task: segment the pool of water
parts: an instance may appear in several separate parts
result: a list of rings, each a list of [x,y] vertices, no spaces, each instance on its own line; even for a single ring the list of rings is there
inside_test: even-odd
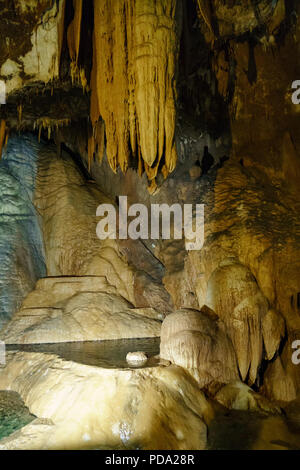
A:
[[[151,367],[159,364],[159,359],[154,358],[159,354],[160,338],[146,338],[142,339],[135,339],[113,340],[102,341],[82,342],[67,343],[18,345],[6,345],[6,351],[17,351],[36,352],[48,354],[53,354],[57,355],[63,359],[83,364],[94,366],[109,368],[127,368],[129,367],[126,361],[126,356],[128,352],[141,351],[145,352],[149,359],[146,365],[141,367]]]
[[[18,394],[14,392],[10,391],[0,391],[0,440],[3,438],[8,436],[19,429],[28,424],[35,419],[35,416],[30,413],[28,409],[24,404],[22,400]]]

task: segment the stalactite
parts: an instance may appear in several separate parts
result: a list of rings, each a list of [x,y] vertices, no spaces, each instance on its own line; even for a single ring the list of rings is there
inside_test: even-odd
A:
[[[206,24],[212,36],[212,38],[214,37],[214,33],[212,25],[212,20],[211,7],[210,0],[197,0],[198,5],[199,15],[202,17]]]
[[[145,164],[145,170],[150,180],[154,179],[163,162],[166,174],[174,170],[177,157],[174,138],[176,111],[175,107],[176,95],[175,70],[179,38],[177,33],[175,16],[176,0],[105,0],[101,1],[94,1],[94,57],[91,84],[92,95],[91,100],[91,119],[93,126],[101,116],[105,123],[108,161],[114,172],[119,165],[125,173],[131,154],[141,157]],[[139,159],[139,172],[143,170]]]
[[[2,157],[2,152],[3,148],[6,144],[8,135],[6,125],[6,121],[2,119],[0,123],[0,160]]]
[[[71,61],[77,65],[78,60],[80,43],[81,29],[82,14],[83,0],[73,0],[74,16],[73,20],[69,26],[67,34],[68,45]]]
[[[90,115],[92,126],[96,126],[95,125],[98,120],[100,115],[98,99],[97,86],[97,71],[98,67],[97,66],[96,41],[96,35],[94,32],[93,39],[93,68],[92,68],[90,85],[91,91],[90,114]]]
[[[70,70],[72,82],[74,83],[76,82],[80,83],[83,89],[86,90],[88,85],[86,77],[85,70],[79,67],[78,63],[80,44],[82,28],[81,27],[82,23],[83,9],[83,0],[73,0],[74,16],[73,20],[69,26],[67,34],[68,47],[71,60]]]
[[[58,120],[52,119],[47,117],[43,117],[36,120],[34,123],[33,130],[37,129],[39,130],[38,139],[40,141],[42,130],[47,130],[48,136],[49,141],[51,137],[51,136],[54,131],[59,129],[60,127],[64,127],[69,125],[71,121],[71,120],[67,118]]]
[[[98,162],[101,163],[103,158],[104,153],[105,141],[105,126],[103,121],[99,121],[97,124],[95,131],[96,132],[95,136],[96,142],[96,150],[97,154]]]
[[[129,131],[128,130],[128,89],[127,66],[127,52],[125,47],[126,33],[125,25],[127,20],[125,14],[125,0],[104,0],[101,2],[94,1],[94,14],[95,22],[94,29],[95,39],[94,43],[97,67],[96,72],[96,89],[92,90],[97,93],[97,98],[91,98],[98,101],[99,113],[104,120],[106,125],[107,145],[107,155],[111,167],[115,172],[119,163],[123,171],[126,171],[128,159],[130,154],[128,144]]]
[[[20,125],[22,121],[23,107],[21,103],[20,105],[18,105],[17,109],[18,115],[18,119]]]
[[[88,167],[90,171],[92,161],[96,155],[98,163],[101,163],[103,158],[104,153],[105,141],[105,126],[103,121],[98,121],[92,129],[92,131],[88,139]]]

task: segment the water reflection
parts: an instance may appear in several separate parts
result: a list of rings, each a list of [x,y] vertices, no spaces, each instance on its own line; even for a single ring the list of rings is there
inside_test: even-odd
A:
[[[63,359],[83,364],[94,366],[109,368],[127,368],[129,367],[126,361],[126,356],[129,351],[141,351],[146,353],[149,358],[148,362],[143,367],[151,367],[159,364],[159,360],[154,358],[159,352],[160,338],[144,338],[142,339],[135,339],[113,340],[85,342],[45,344],[11,345],[7,345],[7,351],[18,351],[33,352],[57,355]]]

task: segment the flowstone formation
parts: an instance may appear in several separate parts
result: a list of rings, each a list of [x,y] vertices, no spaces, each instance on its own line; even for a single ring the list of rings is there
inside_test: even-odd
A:
[[[0,340],[10,345],[6,365],[0,368],[0,388],[18,393],[36,420],[0,442],[0,448],[71,449],[80,448],[139,449],[270,448],[299,448],[300,336],[300,166],[299,107],[295,85],[299,79],[300,6],[295,0],[82,0],[14,1],[0,0],[0,93],[0,196]],[[170,237],[130,239],[97,237],[97,206],[108,203],[119,216],[120,196],[127,196],[128,207],[140,203],[149,215],[152,205],[192,205],[196,223],[196,205],[204,204],[204,244],[200,250],[186,250],[186,238],[175,237],[175,217],[169,219]],[[117,350],[133,337],[137,342],[112,369],[99,360],[99,366],[59,355],[60,345],[115,340]],[[146,338],[160,338],[160,357],[149,354],[142,342]],[[234,436],[234,429],[245,430]]]

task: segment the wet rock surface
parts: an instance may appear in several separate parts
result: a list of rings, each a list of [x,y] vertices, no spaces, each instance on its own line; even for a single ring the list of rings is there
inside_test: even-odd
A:
[[[162,366],[130,370],[107,369],[82,365],[61,360],[57,356],[32,353],[10,353],[6,368],[0,373],[0,387],[18,391],[33,414],[47,421],[47,425],[30,426],[10,438],[0,442],[0,449],[73,449],[96,448],[132,449],[204,449],[207,441],[207,424],[213,416],[213,409],[192,378],[182,368],[174,366]]]

